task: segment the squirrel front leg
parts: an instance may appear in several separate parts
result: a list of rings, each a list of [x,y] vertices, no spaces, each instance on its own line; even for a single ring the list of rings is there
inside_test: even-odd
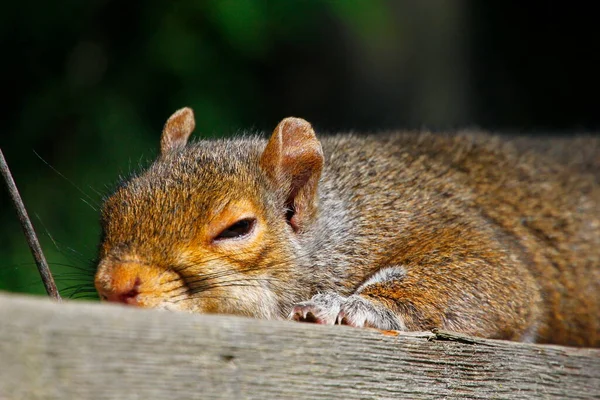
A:
[[[322,324],[343,324],[358,327],[370,327],[389,330],[407,330],[402,318],[394,310],[393,304],[383,297],[376,299],[369,295],[372,290],[377,287],[379,282],[385,282],[390,283],[402,278],[406,272],[400,267],[390,267],[382,270],[363,283],[351,296],[345,297],[333,292],[319,293],[307,301],[299,303],[293,308],[290,318],[301,322],[312,322]]]
[[[308,301],[297,304],[289,317],[297,321],[330,324],[342,324],[358,327],[368,327],[386,330],[417,331],[441,328],[491,338],[533,341],[539,324],[539,294],[522,290],[521,283],[530,288],[526,279],[508,279],[504,282],[496,280],[491,286],[489,276],[484,278],[486,267],[481,268],[481,277],[469,273],[470,281],[456,276],[473,266],[453,266],[451,275],[446,268],[405,268],[401,266],[384,267],[369,278],[351,295],[346,297],[330,292],[316,295]]]

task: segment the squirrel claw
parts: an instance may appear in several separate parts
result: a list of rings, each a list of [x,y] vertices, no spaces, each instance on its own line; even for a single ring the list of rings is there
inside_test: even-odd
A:
[[[344,325],[353,326],[355,325],[351,324],[349,320],[344,312],[345,311],[340,311],[340,312],[336,318],[335,324],[338,325]]]
[[[294,306],[290,315],[290,318],[296,321],[330,325],[336,324],[336,318],[339,313],[341,304],[345,301],[345,298],[335,293],[328,292],[313,296],[310,300],[299,303]]]
[[[324,319],[318,317],[319,312],[311,305],[305,304],[307,305],[298,305],[294,307],[290,315],[290,319],[300,322],[314,323],[321,324],[328,324]]]
[[[293,320],[302,322],[306,319],[308,314],[308,309],[304,306],[300,306],[298,305],[293,308],[291,313],[290,314],[290,319],[294,319]]]

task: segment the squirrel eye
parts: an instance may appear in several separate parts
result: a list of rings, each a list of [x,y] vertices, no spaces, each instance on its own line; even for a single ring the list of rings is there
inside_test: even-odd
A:
[[[253,228],[255,223],[255,219],[251,218],[247,218],[238,221],[233,224],[221,232],[214,240],[219,240],[237,238],[247,235]]]

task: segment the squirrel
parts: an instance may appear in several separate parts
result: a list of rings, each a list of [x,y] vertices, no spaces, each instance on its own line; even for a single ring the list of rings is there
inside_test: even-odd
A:
[[[471,131],[447,133],[409,132],[383,132],[361,135],[351,133],[316,136],[310,122],[289,116],[280,122],[268,140],[258,135],[187,143],[196,123],[192,109],[185,107],[172,114],[162,132],[159,157],[147,168],[122,182],[104,201],[101,216],[102,231],[95,285],[101,299],[142,307],[203,313],[227,313],[266,319],[291,319],[296,321],[404,331],[420,331],[439,328],[486,338],[592,347],[600,347],[600,139],[588,135],[575,138],[530,138]]]

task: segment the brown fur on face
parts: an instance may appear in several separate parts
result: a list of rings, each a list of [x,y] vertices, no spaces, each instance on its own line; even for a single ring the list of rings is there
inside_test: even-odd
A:
[[[493,338],[591,346],[600,346],[600,140],[582,137],[573,140],[509,138],[473,132],[442,134],[396,132],[365,136],[338,135],[317,140],[309,123],[295,118],[283,120],[268,142],[255,137],[185,144],[194,125],[192,111],[175,113],[163,132],[161,155],[147,170],[122,185],[105,202],[102,214],[103,238],[95,287],[110,300],[141,306],[203,312],[240,314],[261,318],[287,318],[294,305],[322,293],[335,292],[336,307],[347,298],[353,301],[345,316],[388,318],[388,325],[413,330],[442,328]],[[254,221],[250,231],[233,239],[219,240],[220,234],[242,219]]]
[[[238,178],[249,175],[253,164],[247,165],[246,155],[227,166],[219,165],[216,158],[223,155],[210,149],[191,148],[163,156],[160,160],[141,175],[119,188],[105,203],[103,210],[104,239],[100,252],[101,261],[95,283],[101,294],[109,289],[107,282],[119,273],[135,275],[128,260],[132,258],[144,261],[135,264],[138,268],[140,297],[152,295],[160,299],[153,302],[152,306],[198,312],[220,312],[274,318],[283,315],[280,304],[289,296],[276,285],[271,289],[268,283],[272,276],[280,277],[288,272],[280,264],[286,243],[275,245],[279,240],[274,227],[289,229],[284,220],[276,223],[277,216],[265,209],[266,203],[248,200],[261,197],[274,203],[278,196],[267,192],[267,180],[250,181]],[[219,233],[237,221],[246,218],[255,219],[252,231],[247,237],[225,241],[214,241]],[[146,278],[148,265],[154,270],[168,271],[171,278],[169,290],[159,290],[162,285],[150,285],[150,280]],[[270,263],[279,265],[272,271],[265,271],[261,266]],[[246,145],[257,148],[265,144],[250,139]],[[256,163],[254,174],[261,174]],[[187,163],[188,159],[195,159],[195,163]],[[230,175],[230,179],[222,178],[224,174]],[[209,196],[199,196],[205,192]],[[127,263],[128,268],[120,267]]]

